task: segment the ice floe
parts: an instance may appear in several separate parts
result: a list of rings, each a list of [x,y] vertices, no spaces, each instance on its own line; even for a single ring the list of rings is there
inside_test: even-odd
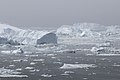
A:
[[[111,66],[117,67],[120,67],[120,65],[115,64]]]
[[[17,68],[16,71],[22,71],[22,68]]]
[[[0,68],[0,77],[29,77],[26,75],[21,75],[21,72],[17,72],[16,70],[6,69],[4,68]]]
[[[35,62],[31,62],[30,65],[35,65],[36,63]]]
[[[0,78],[15,78],[13,77],[21,78],[25,78],[29,76],[25,75],[12,75],[6,74],[8,75],[0,75]]]
[[[27,62],[29,60],[25,59],[16,59],[18,60],[13,60],[13,62]]]
[[[63,73],[68,74],[73,74],[75,72],[71,71],[66,71]]]
[[[29,70],[34,69],[34,67],[27,67],[24,69]]]
[[[99,54],[96,56],[120,56],[120,54]]]
[[[53,76],[54,75],[45,74],[40,75],[43,77],[48,77],[48,78]]]
[[[39,72],[41,70],[37,69],[32,69],[34,70],[29,70],[29,72]]]
[[[33,61],[37,62],[41,61],[41,62],[45,60],[43,59],[34,59]]]
[[[34,54],[32,55],[24,55],[27,57],[36,57],[40,55],[35,54],[37,55]]]
[[[72,69],[85,68],[93,68],[98,67],[94,64],[65,64],[61,67],[59,68],[62,69]]]

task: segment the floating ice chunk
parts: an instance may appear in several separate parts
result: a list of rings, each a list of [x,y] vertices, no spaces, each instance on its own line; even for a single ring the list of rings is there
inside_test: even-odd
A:
[[[120,54],[97,54],[97,56],[120,56]]]
[[[1,51],[1,53],[8,54],[21,54],[25,52],[20,48],[16,50],[11,50]]]
[[[13,52],[9,51],[1,51],[1,53],[5,54],[9,54]]]
[[[71,71],[66,71],[63,73],[68,74],[73,74],[75,72]]]
[[[23,54],[25,52],[20,48],[16,50],[13,50],[12,53],[14,54]]]
[[[58,57],[51,57],[52,59],[56,59]]]
[[[91,73],[94,75],[96,75],[96,73]]]
[[[52,62],[55,64],[62,64],[62,62]]]
[[[67,76],[70,74],[64,73],[60,75]]]
[[[96,52],[103,51],[104,53],[105,49],[103,47],[97,48],[99,47],[92,47],[91,52]]]
[[[21,75],[20,76],[21,72],[18,72],[14,70],[2,68],[0,68],[0,77],[29,77],[26,75]]]
[[[80,62],[75,62],[77,64]]]
[[[34,69],[34,67],[26,67],[25,69],[29,70]]]
[[[28,70],[31,72],[35,72],[35,70]]]
[[[20,62],[29,61],[26,59],[20,59],[16,60],[12,60],[15,62]]]
[[[40,55],[38,55],[24,55],[27,57],[36,57]]]
[[[40,75],[43,77],[52,77],[54,75],[45,74]]]
[[[87,80],[89,78],[83,78],[83,80]]]
[[[15,70],[17,71],[22,71],[22,68],[18,68],[18,69]]]
[[[34,59],[33,61],[39,62],[40,61],[44,61],[44,59]]]
[[[120,67],[120,65],[115,65],[117,64],[111,66]]]
[[[35,65],[37,63],[31,62],[30,65]]]
[[[51,56],[51,57],[56,55],[54,54],[46,54],[46,56]]]
[[[97,45],[100,47],[111,47],[112,45],[111,41],[105,41],[107,42]]]
[[[0,75],[0,78],[7,78],[14,77],[25,78],[29,76],[25,75],[11,75],[7,74],[5,75]]]
[[[37,69],[33,69],[35,70],[28,70],[31,72],[39,72],[41,70]]]
[[[9,67],[15,67],[15,65],[9,65]]]
[[[62,69],[72,69],[85,68],[93,68],[98,67],[94,64],[65,64],[61,67],[59,68]]]

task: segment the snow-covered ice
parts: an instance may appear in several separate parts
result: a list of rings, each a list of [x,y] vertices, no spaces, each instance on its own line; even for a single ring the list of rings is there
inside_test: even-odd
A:
[[[35,62],[31,62],[30,65],[35,65],[36,63]]]
[[[66,71],[63,73],[68,74],[73,74],[75,72],[71,71]]]
[[[48,78],[53,76],[54,75],[45,74],[40,75],[43,77],[48,77]]]
[[[42,61],[44,61],[44,59],[34,59],[33,61],[37,62]]]
[[[39,31],[35,30],[37,31],[33,30],[25,30],[21,29],[8,25],[4,24],[0,24],[0,43],[6,44],[4,43],[15,44],[19,44],[17,43],[24,44],[29,44],[33,45],[40,44],[50,44],[51,43],[56,44],[57,42],[57,38],[56,34],[50,31]]]
[[[24,69],[29,70],[34,69],[34,67],[27,67]]]
[[[120,67],[120,65],[115,64],[111,66],[117,67]]]
[[[18,72],[14,70],[2,68],[0,68],[0,77],[29,77],[26,75],[21,75],[21,72]]]
[[[25,75],[10,75],[6,74],[8,75],[0,75],[0,78],[16,78],[14,77],[21,78],[25,78],[29,76]]]
[[[98,67],[94,64],[65,64],[61,67],[59,68],[62,69],[72,69],[85,68],[93,68]]]

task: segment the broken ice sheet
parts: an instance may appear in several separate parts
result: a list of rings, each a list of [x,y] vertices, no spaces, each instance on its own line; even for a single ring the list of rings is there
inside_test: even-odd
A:
[[[10,75],[6,74],[8,75],[0,75],[0,78],[4,78],[8,77],[6,78],[14,77],[18,77],[21,78],[19,77],[24,78],[29,77],[26,75]]]
[[[94,64],[65,64],[61,67],[59,68],[62,69],[72,69],[85,68],[93,68],[98,67]]]
[[[22,71],[22,68],[17,68],[16,71]]]
[[[27,67],[24,69],[29,70],[34,69],[34,67]]]
[[[73,74],[75,72],[71,71],[66,71],[63,73],[68,74]]]
[[[31,62],[30,65],[35,65],[37,63]]]
[[[37,62],[42,61],[44,61],[44,59],[34,59],[33,61]]]
[[[16,62],[25,62],[29,60],[26,59],[19,59],[15,60],[12,61]]]
[[[120,65],[115,64],[111,66],[117,67],[120,67]]]
[[[52,77],[54,75],[45,74],[40,75],[43,77]]]
[[[29,77],[26,75],[21,75],[21,72],[18,72],[14,70],[2,68],[0,68],[0,77]]]

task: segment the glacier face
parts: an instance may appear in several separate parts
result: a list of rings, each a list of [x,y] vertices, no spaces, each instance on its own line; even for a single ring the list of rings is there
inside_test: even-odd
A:
[[[14,41],[15,42],[17,42],[23,44],[37,44],[37,40],[41,38],[45,35],[52,33],[52,32],[46,31],[39,31],[35,30],[37,31],[31,30],[25,30],[21,29],[11,26],[4,24],[0,24],[0,36],[1,40],[0,40],[2,44],[3,42],[5,43],[8,42],[10,43]],[[46,39],[50,42],[45,42],[48,43],[56,43],[57,38],[56,36],[54,33],[53,34],[52,37],[50,34],[49,39],[46,37]],[[56,38],[52,39],[55,40],[51,42],[51,41],[48,40],[52,38],[53,38],[53,36],[56,37]],[[6,39],[6,42],[3,41],[5,40],[2,39]]]

